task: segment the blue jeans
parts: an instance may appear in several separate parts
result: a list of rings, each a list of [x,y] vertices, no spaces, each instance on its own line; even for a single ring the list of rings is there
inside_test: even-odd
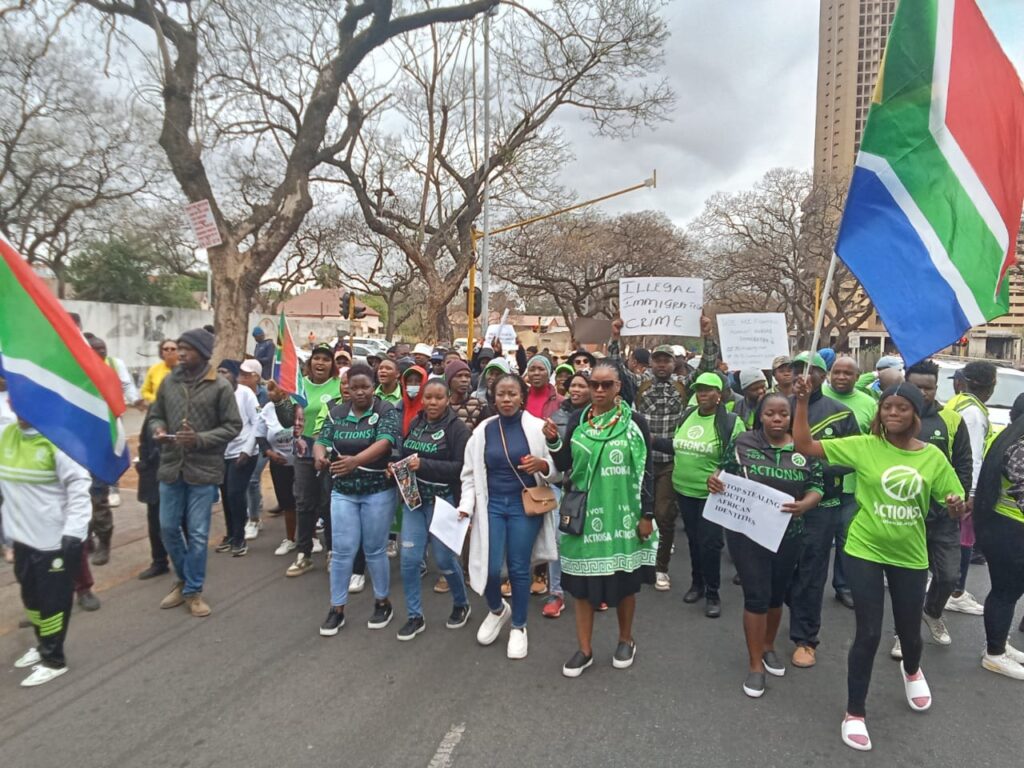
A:
[[[400,566],[408,617],[422,617],[421,583],[420,566],[424,559],[428,537],[430,541],[434,557],[440,571],[445,577],[449,585],[454,606],[468,606],[465,579],[459,557],[433,536],[428,534],[434,511],[434,501],[430,500],[414,510],[404,505],[401,533]]]
[[[253,521],[261,519],[262,514],[262,505],[263,503],[261,485],[261,480],[262,474],[269,460],[265,455],[258,455],[253,473],[250,479],[247,491],[247,505],[248,519]]]
[[[160,482],[160,517],[161,537],[179,581],[184,582],[183,595],[201,594],[204,586],[212,505],[217,491],[217,485],[191,485],[180,479],[173,483]],[[188,533],[186,539],[182,529],[184,525]]]
[[[502,566],[507,557],[508,574],[512,592],[512,628],[526,627],[531,583],[531,560],[534,543],[542,526],[543,516],[525,516],[521,495],[512,496],[490,496],[488,504],[489,545],[488,564],[488,576],[485,591],[485,598],[489,609],[493,612],[501,610],[502,600],[500,589],[502,578]]]
[[[361,541],[376,600],[385,600],[389,594],[390,569],[387,554],[388,535],[395,509],[396,490],[391,488],[379,492],[363,495],[346,495],[333,490],[331,496],[331,532],[332,554],[330,572],[331,604],[336,607],[347,605],[349,583],[353,570],[353,563]]]

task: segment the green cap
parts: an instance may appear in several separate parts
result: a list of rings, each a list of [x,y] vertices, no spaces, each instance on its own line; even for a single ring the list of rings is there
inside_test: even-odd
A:
[[[706,386],[711,387],[720,391],[723,389],[723,384],[722,377],[715,373],[711,372],[704,372],[694,381],[694,386]]]
[[[818,368],[822,371],[827,373],[828,369],[823,357],[819,353],[814,353],[812,358],[809,351],[803,351],[793,358],[793,364],[801,363],[805,365],[809,365]]]
[[[652,352],[651,357],[662,354],[675,358],[675,353],[671,345],[664,344],[657,346]]]

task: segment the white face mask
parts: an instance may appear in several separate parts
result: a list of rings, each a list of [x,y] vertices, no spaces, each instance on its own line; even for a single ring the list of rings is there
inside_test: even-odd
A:
[[[413,399],[417,397],[421,389],[420,385],[408,385],[406,388],[406,392],[409,397]]]

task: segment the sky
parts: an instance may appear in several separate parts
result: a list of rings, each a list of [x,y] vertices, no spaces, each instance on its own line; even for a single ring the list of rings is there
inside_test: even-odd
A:
[[[657,190],[644,189],[603,204],[602,210],[611,213],[648,209],[663,210],[677,225],[683,225],[700,213],[705,200],[716,191],[735,192],[751,187],[769,168],[784,166],[812,170],[819,10],[818,0],[676,0],[665,10],[672,35],[668,43],[665,70],[678,99],[670,120],[624,143],[592,136],[590,127],[572,118],[560,122],[573,144],[576,160],[564,169],[561,180],[585,200],[644,181],[656,167],[658,174]],[[976,0],[1019,73],[1024,73],[1024,0]]]

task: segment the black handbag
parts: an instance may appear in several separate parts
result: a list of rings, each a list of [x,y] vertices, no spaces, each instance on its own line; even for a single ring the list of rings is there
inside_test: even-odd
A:
[[[571,490],[571,481],[566,481],[559,509],[559,531],[567,535],[579,536],[583,533],[586,520],[586,512],[589,489],[583,490]],[[602,443],[596,456],[595,461],[588,474],[588,483],[592,481],[593,473],[597,466],[603,451],[604,443]]]

